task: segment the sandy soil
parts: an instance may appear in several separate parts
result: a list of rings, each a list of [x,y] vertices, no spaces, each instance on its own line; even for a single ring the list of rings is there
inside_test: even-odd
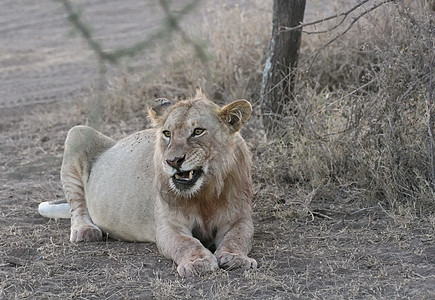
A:
[[[419,219],[405,211],[401,214],[394,213],[382,204],[375,203],[371,205],[349,197],[333,201],[313,200],[310,206],[312,215],[297,215],[297,205],[289,199],[276,198],[267,183],[258,180],[254,166],[254,180],[257,193],[254,204],[255,235],[251,256],[259,262],[259,270],[250,272],[222,271],[191,279],[181,279],[176,274],[176,266],[159,254],[155,245],[148,243],[128,243],[111,240],[95,243],[73,244],[69,242],[69,220],[48,220],[38,215],[37,208],[40,201],[63,198],[59,175],[65,134],[70,127],[86,120],[84,116],[61,106],[48,108],[40,105],[25,113],[20,109],[9,109],[8,114],[0,113],[0,299],[238,299],[435,299],[435,248],[433,219]],[[104,124],[103,132],[117,136],[139,125],[124,119],[123,123]],[[256,165],[262,149],[253,149]]]

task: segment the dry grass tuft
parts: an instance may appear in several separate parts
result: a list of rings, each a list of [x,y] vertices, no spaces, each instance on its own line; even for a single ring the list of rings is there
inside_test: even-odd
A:
[[[295,104],[297,113],[292,115],[282,122],[280,138],[257,150],[257,154],[264,158],[264,180],[271,178],[283,189],[293,186],[298,186],[305,190],[305,205],[314,200],[336,199],[342,197],[362,197],[368,204],[381,202],[393,207],[402,204],[421,205],[433,211],[434,207],[434,179],[429,172],[431,166],[429,128],[429,115],[433,113],[433,108],[428,106],[429,68],[434,64],[435,32],[432,12],[415,4],[412,8],[399,3],[395,5],[386,5],[372,13],[349,32],[327,48],[317,53],[317,49],[337,33],[303,36],[302,58],[299,68],[297,95]]]

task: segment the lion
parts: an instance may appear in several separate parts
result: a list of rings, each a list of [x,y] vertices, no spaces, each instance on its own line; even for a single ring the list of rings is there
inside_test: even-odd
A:
[[[82,126],[73,127],[67,135],[61,172],[61,181],[70,212],[71,222],[70,241],[74,243],[103,240],[103,233],[118,240],[141,242],[155,242],[161,254],[175,262],[180,276],[189,277],[212,271],[219,268],[230,269],[254,269],[258,266],[255,259],[248,257],[253,239],[252,202],[251,155],[240,133],[241,126],[251,117],[252,109],[250,102],[242,99],[221,107],[206,98],[199,90],[195,97],[174,103],[164,98],[157,99],[149,110],[152,128],[137,132],[117,142],[90,127]],[[53,217],[61,216],[61,212],[49,213],[56,206],[45,202],[40,205],[40,214]]]

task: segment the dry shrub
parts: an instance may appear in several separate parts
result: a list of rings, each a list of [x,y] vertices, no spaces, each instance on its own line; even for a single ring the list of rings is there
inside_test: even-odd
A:
[[[281,187],[286,188],[291,184],[303,187],[311,200],[318,198],[330,199],[341,195],[363,197],[368,201],[384,201],[392,206],[400,203],[427,204],[434,206],[434,182],[430,172],[430,156],[428,126],[429,113],[433,114],[428,105],[428,89],[430,82],[430,65],[434,66],[435,32],[432,12],[416,5],[411,8],[400,2],[386,5],[369,14],[350,31],[328,47],[318,53],[313,62],[313,52],[337,33],[324,34],[320,36],[303,35],[296,101],[297,112],[284,120],[279,140],[274,140],[265,150],[265,163],[273,168],[273,176]]]

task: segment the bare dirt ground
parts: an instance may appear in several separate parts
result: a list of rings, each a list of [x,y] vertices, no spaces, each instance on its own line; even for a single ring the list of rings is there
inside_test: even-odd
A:
[[[268,182],[262,182],[254,175],[257,193],[254,210],[256,232],[251,254],[259,263],[259,270],[242,273],[237,271],[223,271],[193,279],[181,279],[176,274],[176,266],[159,254],[155,245],[146,243],[128,243],[111,240],[95,243],[73,244],[69,242],[69,220],[48,220],[38,215],[37,208],[40,201],[63,198],[59,177],[64,135],[72,125],[83,122],[83,115],[68,115],[68,109],[59,107],[33,106],[31,110],[10,109],[7,114],[1,112],[0,133],[0,163],[2,170],[0,182],[0,227],[0,299],[7,299],[194,299],[433,299],[435,295],[435,259],[434,224],[411,216],[405,212],[401,215],[394,214],[380,204],[365,205],[356,199],[337,199],[332,203],[319,199],[311,203],[312,215],[298,215],[292,206],[286,205],[287,199],[279,199],[260,191],[267,190]],[[133,122],[128,125],[111,124],[104,128],[104,132],[120,136],[122,130],[130,131],[139,125]],[[259,155],[254,148],[254,155]]]
[[[258,270],[249,272],[223,271],[191,279],[182,279],[177,276],[175,266],[159,254],[155,245],[146,243],[128,243],[111,240],[97,243],[73,244],[69,242],[69,220],[47,220],[37,215],[37,205],[43,201],[63,198],[59,176],[64,141],[67,131],[74,125],[86,123],[87,118],[76,104],[72,109],[62,103],[46,103],[61,99],[74,100],[81,96],[90,94],[88,83],[97,77],[97,68],[92,62],[93,55],[78,37],[66,38],[68,27],[54,2],[16,1],[8,0],[0,2],[0,299],[247,299],[435,299],[435,218],[418,219],[411,211],[393,212],[383,203],[368,204],[345,194],[332,201],[312,200],[309,215],[298,214],[288,199],[282,199],[266,192],[270,186],[270,182],[263,182],[256,174],[259,169],[254,166],[254,178],[257,194],[254,205],[255,225],[256,232],[251,256],[259,262]],[[117,1],[119,10],[113,11],[107,1],[93,1],[89,11],[113,20],[122,19],[122,13],[128,14],[130,23],[114,27],[110,35],[132,41],[147,30],[139,8],[141,1]],[[101,131],[114,137],[120,137],[146,126],[145,113],[121,121],[104,124]],[[261,148],[247,136],[253,147],[255,165],[261,162]],[[20,21],[28,15],[25,25]]]
[[[89,93],[90,83],[98,78],[97,62],[94,55],[78,34],[72,34],[71,26],[66,19],[66,14],[58,2],[49,0],[39,1],[21,1],[5,0],[0,3],[1,18],[0,23],[0,107],[8,107],[40,103],[45,103],[67,98],[75,98]],[[83,11],[82,17],[91,24],[91,30],[104,45],[106,49],[111,49],[125,45],[130,45],[137,41],[141,40],[160,25],[163,15],[158,9],[156,1],[139,1],[135,0],[119,1],[102,1],[73,1],[76,8]]]

